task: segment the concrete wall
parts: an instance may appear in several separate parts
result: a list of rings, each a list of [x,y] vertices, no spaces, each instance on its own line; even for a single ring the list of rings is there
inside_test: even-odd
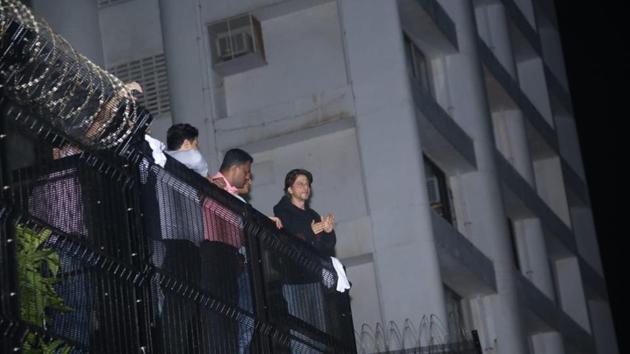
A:
[[[263,67],[225,78],[225,89],[228,111],[228,117],[262,109],[268,106],[294,101],[296,105],[305,98],[315,99],[320,92],[345,86],[347,82],[336,4],[332,2],[323,5],[264,21],[262,27],[267,65]]]
[[[336,4],[332,2],[262,21],[263,39],[267,64],[261,67],[223,78],[221,82],[226,109],[225,116],[217,116],[216,129],[219,148],[223,149],[288,133],[353,115],[352,96],[348,85]]]

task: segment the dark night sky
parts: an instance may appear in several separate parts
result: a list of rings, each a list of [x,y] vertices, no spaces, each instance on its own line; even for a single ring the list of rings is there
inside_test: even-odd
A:
[[[626,119],[628,114],[620,109],[630,103],[628,98],[621,99],[622,78],[627,78],[627,69],[630,62],[627,31],[622,29],[625,19],[621,19],[622,10],[620,5],[609,2],[556,0],[559,24],[575,114],[599,241],[613,314],[620,347],[620,353],[624,353],[628,346],[628,338],[623,339],[622,326],[622,304],[626,301],[623,297],[622,286],[625,279],[622,258],[626,252],[622,246],[626,234],[621,227],[620,219],[628,217],[621,214],[621,190],[625,190],[623,186],[620,164],[625,160],[621,156],[621,121]]]

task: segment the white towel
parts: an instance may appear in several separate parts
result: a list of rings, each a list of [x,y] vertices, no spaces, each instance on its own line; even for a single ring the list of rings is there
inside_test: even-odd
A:
[[[350,284],[348,280],[343,266],[340,261],[336,258],[335,257],[331,257],[332,263],[334,268],[337,273],[338,278],[336,290],[343,293],[345,290],[350,289]]]
[[[165,145],[160,141],[152,137],[145,133],[145,139],[149,144],[152,151],[152,156],[154,160],[154,163],[162,167],[164,167],[167,159],[163,151],[165,149]]]

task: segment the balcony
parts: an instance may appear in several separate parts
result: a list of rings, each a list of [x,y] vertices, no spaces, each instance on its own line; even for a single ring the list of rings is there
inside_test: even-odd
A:
[[[417,83],[412,80],[412,93],[417,112],[416,116],[418,121],[420,138],[421,137],[422,148],[429,156],[439,156],[441,165],[448,174],[452,174],[469,172],[476,169],[476,159],[473,140],[468,135],[449,115],[436,101],[431,94],[422,89]]]
[[[514,0],[501,0],[501,2],[504,6],[506,13],[509,17],[514,25],[514,27],[517,31],[515,34],[516,40],[522,44],[526,43],[532,50],[529,55],[540,57],[542,52],[542,46],[536,30],[528,20]]]
[[[58,85],[56,81],[84,76],[86,80],[96,77],[91,66],[81,66],[80,57],[65,54],[45,38],[40,38],[44,51],[56,50],[63,64],[43,62],[34,66],[39,69],[76,71],[34,82],[38,92],[66,95],[70,88],[79,99],[65,102],[66,115],[72,118],[59,123],[59,115],[40,115],[48,100],[25,103],[16,89],[13,96],[6,95],[7,77],[0,74],[2,93],[0,104],[0,251],[0,351],[136,353],[239,353],[329,352],[356,353],[348,292],[336,292],[338,276],[330,260],[299,239],[276,228],[268,218],[168,156],[164,164],[156,164],[152,152],[142,138],[151,116],[103,82],[102,86]],[[15,64],[12,74],[29,70],[21,65],[32,62],[20,55],[28,51],[6,49],[28,46],[31,30],[14,22],[0,35],[0,68]],[[108,90],[105,103],[92,90]]]
[[[521,273],[516,272],[518,298],[524,310],[524,315],[528,333],[535,333],[557,331],[563,336],[566,352],[575,353],[591,353],[595,352],[595,342],[593,337],[568,315],[539,290],[526,278]]]
[[[548,243],[549,253],[560,258],[577,254],[577,245],[572,231],[556,214],[537,194],[527,182],[501,154],[499,151],[496,151],[497,168],[503,184],[503,190],[504,202],[508,215],[512,219],[518,219],[535,217],[540,219],[543,225],[545,236]]]
[[[573,111],[571,96],[569,92],[557,77],[555,73],[550,69],[548,65],[545,65],[544,72],[545,70],[545,77],[552,99],[556,103],[556,107],[560,107],[566,112],[571,115]]]
[[[152,164],[149,156],[143,156],[138,165],[125,169],[107,163],[100,157],[85,153],[14,171],[2,200],[3,208],[3,225],[9,225],[1,234],[3,249],[3,269],[15,269],[15,257],[19,270],[28,263],[7,247],[9,240],[24,240],[28,234],[41,236],[41,248],[59,260],[59,282],[55,284],[56,296],[70,310],[46,309],[51,315],[38,332],[62,341],[74,350],[120,352],[142,347],[151,352],[173,353],[186,347],[195,352],[227,347],[231,353],[245,348],[249,352],[277,352],[289,347],[353,352],[353,328],[347,295],[335,292],[336,274],[330,263],[306,244],[292,236],[277,230],[264,215],[207,182],[171,158],[164,168]],[[3,287],[3,299],[10,299],[9,292],[16,293],[20,310],[28,303],[28,286],[24,288],[20,272],[2,274],[9,279],[21,278],[16,287]],[[33,318],[2,312],[2,319],[21,331],[38,324]],[[104,169],[100,171],[89,164],[95,162]]]
[[[399,0],[398,3],[401,20],[401,24],[404,31],[424,53],[432,57],[446,55],[456,53],[458,49],[456,30],[455,24],[438,2],[434,0]]]
[[[479,38],[478,44],[481,60],[485,68],[485,76],[487,88],[491,96],[497,97],[498,105],[503,106],[518,108],[526,118],[526,124],[528,139],[530,146],[533,159],[548,157],[554,155],[558,150],[558,144],[555,132],[551,125],[547,122],[543,116],[536,108],[514,80],[511,77],[481,38]]]
[[[466,297],[471,297],[496,293],[496,280],[492,261],[488,258],[472,243],[436,212],[432,212],[432,225],[435,237],[436,248],[442,277],[445,283],[459,294]]]

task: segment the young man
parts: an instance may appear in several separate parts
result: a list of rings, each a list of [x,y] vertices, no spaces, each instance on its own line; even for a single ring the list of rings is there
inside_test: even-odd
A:
[[[204,158],[198,150],[198,129],[189,124],[183,123],[185,124],[176,124],[170,127],[167,132],[167,148],[166,153],[204,177],[208,178],[208,164]]]
[[[284,188],[285,194],[278,203],[273,208],[275,216],[279,218],[287,231],[311,244],[319,251],[322,256],[334,256],[334,249],[336,242],[336,236],[334,230],[335,216],[329,213],[326,217],[322,217],[308,205],[311,194],[311,185],[313,181],[312,175],[309,171],[302,169],[293,169],[286,175]]]
[[[280,218],[285,230],[312,245],[322,256],[327,257],[333,256],[336,239],[334,228],[335,219],[332,213],[323,218],[309,206],[313,177],[309,171],[302,169],[294,169],[287,173],[285,179],[284,190],[285,194],[273,209],[275,216]],[[318,275],[302,273],[293,269],[293,262],[289,261],[283,266],[285,274],[285,282],[282,286],[282,294],[286,301],[288,313],[325,332],[330,325],[326,317],[326,299]],[[292,339],[290,346],[290,353],[299,353],[299,345]],[[296,332],[290,331],[293,335],[300,336]]]

